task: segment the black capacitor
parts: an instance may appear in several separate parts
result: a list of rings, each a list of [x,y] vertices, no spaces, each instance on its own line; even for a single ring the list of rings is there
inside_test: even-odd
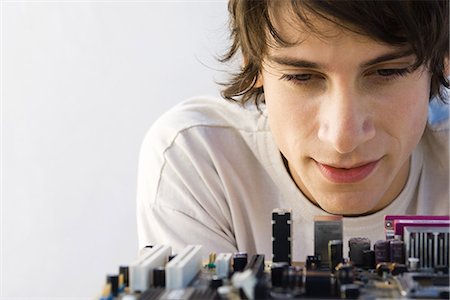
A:
[[[119,269],[119,274],[123,275],[124,283],[125,287],[128,287],[129,285],[129,270],[128,266],[120,266]]]
[[[405,254],[404,256],[405,250],[405,246],[403,241],[399,240],[390,240],[390,246],[389,244],[390,250],[390,261],[394,263],[404,264],[405,262]]]
[[[374,250],[363,250],[363,263],[362,267],[367,270],[370,269],[375,269],[376,264],[375,263],[375,254]]]
[[[158,267],[154,269],[153,270],[153,283],[154,287],[165,287],[165,268],[163,267]]]
[[[360,267],[363,265],[363,250],[370,250],[370,240],[367,238],[359,237],[355,237],[350,239],[348,243],[349,247],[349,255],[350,261],[352,261],[353,262],[355,266]]]
[[[243,252],[238,252],[233,255],[233,266],[234,272],[242,272],[245,268],[247,264],[248,258],[248,257],[247,253]]]
[[[272,263],[271,268],[271,278],[272,286],[275,287],[285,287],[287,283],[287,279],[288,273],[289,264],[286,262],[275,262],[277,263]]]
[[[354,282],[355,276],[355,270],[354,266],[350,263],[341,263],[337,265],[335,275],[340,285],[345,284],[350,284]]]
[[[381,263],[384,262],[389,262],[390,260],[390,252],[389,247],[390,241],[388,240],[379,240],[374,244],[375,260],[375,264]]]
[[[110,283],[111,285],[111,291],[114,297],[118,296],[119,287],[119,283],[118,276],[116,275],[108,275],[107,278],[107,283]]]
[[[342,240],[330,240],[328,243],[328,257],[329,265],[331,272],[335,272],[334,271],[337,265],[343,261],[343,244]]]
[[[309,270],[318,270],[321,266],[321,259],[319,255],[308,255],[306,261],[306,269]]]

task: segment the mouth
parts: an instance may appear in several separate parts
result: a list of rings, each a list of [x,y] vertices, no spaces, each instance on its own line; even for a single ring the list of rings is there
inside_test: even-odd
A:
[[[380,159],[368,162],[360,163],[350,167],[339,167],[335,165],[330,165],[323,163],[315,162],[319,170],[324,177],[328,180],[334,183],[356,183],[361,181],[368,177],[374,170],[381,160],[381,157]]]

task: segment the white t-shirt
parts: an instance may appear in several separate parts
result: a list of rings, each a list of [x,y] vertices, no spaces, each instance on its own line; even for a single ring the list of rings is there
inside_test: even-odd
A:
[[[271,230],[271,211],[276,208],[292,208],[293,261],[304,261],[307,255],[314,255],[314,242],[313,223],[314,216],[329,214],[310,202],[297,187],[287,171],[269,128],[267,116],[263,105],[261,113],[252,104],[245,108],[225,100],[206,97],[196,97],[181,103],[162,116],[151,128],[145,138],[141,149],[139,165],[137,203],[138,235],[140,249],[147,245],[164,244],[172,246],[176,253],[189,244],[203,244],[204,255],[210,252],[228,252],[245,251],[251,254],[265,254],[269,260],[272,253]],[[344,246],[350,237],[368,237],[373,243],[384,238],[384,215],[413,214],[449,215],[449,155],[448,134],[449,128],[448,105],[433,103],[430,107],[429,123],[419,144],[412,154],[410,171],[407,183],[400,195],[386,208],[368,216],[343,218]]]

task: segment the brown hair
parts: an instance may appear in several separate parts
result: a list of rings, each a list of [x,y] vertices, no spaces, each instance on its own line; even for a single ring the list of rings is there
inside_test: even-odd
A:
[[[250,100],[256,103],[264,102],[263,87],[256,87],[256,83],[267,48],[271,37],[277,46],[291,45],[292,43],[284,39],[276,29],[271,19],[272,13],[287,3],[296,18],[309,29],[317,34],[316,30],[309,20],[308,14],[312,14],[334,23],[340,27],[391,45],[401,46],[408,45],[417,58],[413,68],[426,64],[432,75],[430,97],[438,96],[442,101],[446,102],[446,96],[443,87],[449,88],[450,84],[445,72],[445,64],[449,54],[449,0],[406,1],[398,0],[379,1],[375,0],[355,1],[318,0],[314,1],[301,0],[230,0],[228,4],[232,44],[228,51],[219,61],[224,62],[230,61],[240,50],[245,60],[245,64],[239,72],[232,74],[230,81],[224,84],[223,97],[229,100],[237,101],[243,104]]]

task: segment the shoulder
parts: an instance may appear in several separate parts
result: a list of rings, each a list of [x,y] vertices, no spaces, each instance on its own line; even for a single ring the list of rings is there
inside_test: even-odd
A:
[[[429,115],[427,127],[426,127],[422,141],[424,148],[424,163],[440,170],[445,173],[448,178],[449,162],[449,106],[450,105],[436,99],[431,101],[429,107]]]
[[[262,114],[254,107],[243,107],[236,103],[233,103],[221,98],[216,98],[208,96],[198,96],[186,100],[178,104],[158,118],[148,131],[144,139],[144,143],[159,144],[159,148],[168,148],[178,137],[196,129],[201,128],[209,130],[218,131],[221,129],[231,129],[235,131],[252,132],[259,130],[259,120]]]
[[[429,108],[428,127],[432,132],[444,131],[449,132],[449,108],[450,108],[449,104],[437,99],[433,99],[434,100],[430,101]]]
[[[449,104],[436,99],[435,99],[430,102],[429,107],[429,111],[428,122],[425,131],[424,135],[425,141],[430,147],[436,147],[448,150],[449,126],[449,116],[450,111],[449,108]]]

